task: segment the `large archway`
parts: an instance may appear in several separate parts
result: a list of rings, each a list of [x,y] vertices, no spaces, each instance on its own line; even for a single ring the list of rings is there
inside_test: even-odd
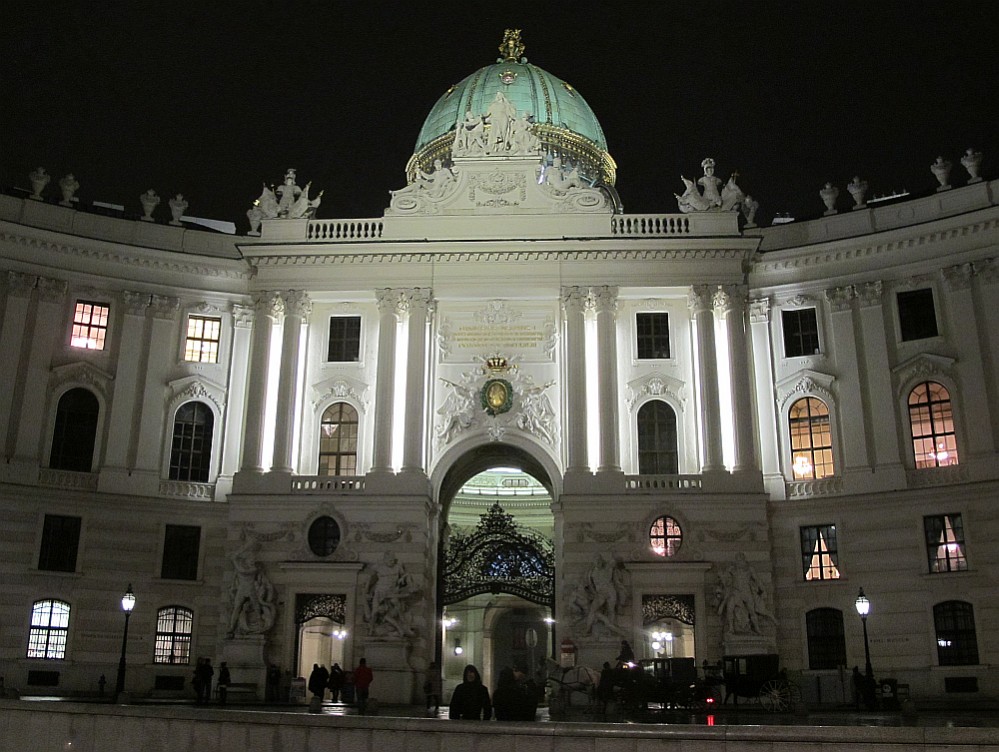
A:
[[[437,479],[437,498],[441,514],[440,548],[438,553],[437,614],[439,620],[438,661],[443,670],[445,697],[460,680],[463,668],[468,662],[477,665],[486,684],[493,685],[501,667],[518,665],[539,672],[544,658],[552,653],[554,642],[555,566],[555,524],[552,508],[561,479],[548,470],[554,466],[547,455],[541,460],[523,447],[498,442],[468,447],[451,455],[452,462]]]

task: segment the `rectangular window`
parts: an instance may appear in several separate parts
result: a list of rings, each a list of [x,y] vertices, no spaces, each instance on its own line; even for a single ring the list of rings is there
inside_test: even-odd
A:
[[[87,349],[104,350],[105,344],[109,314],[109,306],[89,301],[77,300],[75,307],[70,343],[72,347]]]
[[[827,525],[800,527],[803,576],[805,581],[840,579],[840,573],[838,567],[838,545],[835,525]]]
[[[75,572],[76,568],[81,527],[81,518],[73,516],[51,515],[45,515],[38,564],[38,570],[70,572]]]
[[[782,310],[782,323],[785,357],[801,357],[816,354],[820,352],[816,311],[814,308]]]
[[[192,580],[197,579],[201,527],[180,525],[166,525],[161,572],[161,577],[165,579]]]
[[[221,319],[217,318],[192,315],[188,317],[188,322],[184,357],[184,361],[195,362],[217,363],[218,359],[221,330]]]
[[[832,608],[819,608],[806,613],[806,624],[809,661],[809,669],[814,670],[834,669],[847,665],[846,659],[845,636],[842,611]]]
[[[330,322],[328,352],[328,362],[354,362],[359,361],[361,320],[359,316],[352,316],[348,317],[331,317]]]
[[[916,340],[934,337],[938,335],[933,293],[931,288],[901,292],[896,295],[898,310],[901,340],[906,341]]]
[[[924,529],[930,573],[965,571],[968,567],[966,558],[962,516],[958,513],[924,517]]]
[[[667,313],[638,313],[636,317],[637,347],[637,359],[670,359],[670,348],[669,321]]]

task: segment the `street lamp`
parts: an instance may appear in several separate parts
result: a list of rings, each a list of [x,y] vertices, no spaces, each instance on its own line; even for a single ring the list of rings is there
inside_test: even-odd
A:
[[[124,690],[125,675],[126,669],[126,653],[129,621],[130,615],[134,607],[136,599],[132,589],[131,583],[129,584],[126,592],[121,599],[121,606],[125,616],[125,620],[120,659],[118,669],[114,701],[117,702],[119,697]]]
[[[874,674],[871,662],[867,624],[867,618],[870,611],[870,602],[864,593],[863,588],[860,589],[854,605],[862,621],[864,638],[865,654],[865,672],[864,695],[865,704],[868,710],[873,710],[875,705],[874,680]]]

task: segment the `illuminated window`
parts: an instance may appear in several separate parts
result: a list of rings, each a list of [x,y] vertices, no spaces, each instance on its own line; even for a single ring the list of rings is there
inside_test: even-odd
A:
[[[782,325],[785,357],[798,357],[816,354],[820,352],[816,312],[814,308],[782,310]]]
[[[835,525],[800,527],[803,574],[805,581],[839,579],[837,535]]]
[[[910,393],[908,399],[909,416],[916,468],[930,468],[958,464],[958,456],[951,399],[948,391],[943,385],[936,382],[923,382],[915,387]]]
[[[652,550],[656,555],[664,557],[672,557],[677,554],[682,544],[682,531],[676,520],[668,516],[663,516],[655,520],[650,529],[649,537]]]
[[[676,415],[672,408],[666,403],[660,400],[653,400],[642,405],[637,414],[638,472],[642,475],[666,475],[678,473],[678,453]]]
[[[155,640],[154,663],[165,664],[190,664],[190,659],[193,619],[193,611],[179,606],[170,606],[157,610],[157,628]]]
[[[936,604],[933,608],[939,665],[976,665],[979,661],[973,606],[969,603],[955,600]]]
[[[350,404],[340,402],[332,405],[323,413],[321,425],[318,474],[330,476],[354,476],[357,472],[358,413]]]
[[[109,313],[109,307],[103,304],[87,301],[77,301],[75,307],[70,344],[77,348],[103,350],[105,345]]]
[[[793,477],[797,480],[824,478],[833,474],[833,460],[829,408],[819,399],[809,397],[793,402],[789,412],[789,429],[790,433]]]
[[[39,553],[38,569],[52,571],[75,572],[76,568],[82,518],[75,516],[53,515],[45,514],[41,545]]]
[[[174,423],[169,478],[175,480],[198,482],[209,482],[214,417],[210,408],[202,402],[189,402],[182,405],[177,411]]]
[[[70,604],[64,601],[52,600],[42,600],[33,604],[27,657],[39,659],[65,659],[70,611]]]
[[[965,571],[968,567],[966,557],[962,518],[960,514],[941,515],[924,517],[924,527],[930,573]]]
[[[896,296],[899,318],[901,341],[908,341],[936,337],[938,334],[933,293],[931,288],[900,292]]]
[[[636,317],[637,347],[637,359],[670,359],[669,319],[667,313],[638,313]]]
[[[221,319],[193,315],[188,317],[188,322],[184,357],[184,361],[195,362],[217,363],[221,331]]]
[[[50,468],[78,472],[91,472],[97,432],[100,408],[98,400],[89,390],[82,388],[68,390],[60,399],[57,408],[49,465]]]
[[[359,360],[361,319],[357,316],[339,316],[330,318],[330,322],[327,361],[332,362],[355,362]]]
[[[809,662],[809,670],[835,669],[846,665],[846,657],[845,636],[842,611],[832,608],[817,608],[806,613],[806,626]]]

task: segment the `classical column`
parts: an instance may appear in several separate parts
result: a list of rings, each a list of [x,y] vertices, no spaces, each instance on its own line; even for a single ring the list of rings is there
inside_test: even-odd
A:
[[[898,410],[884,408],[895,403],[895,393],[892,385],[891,358],[889,352],[882,298],[883,294],[883,285],[881,281],[874,281],[856,287],[859,304],[860,326],[864,351],[865,401],[863,413],[867,417],[870,434],[873,438],[874,457],[870,465],[874,467],[902,469],[899,439]],[[872,420],[875,415],[879,416],[878,420]]]
[[[713,300],[714,286],[698,285],[691,288],[688,298],[688,305],[696,328],[697,350],[697,370],[700,393],[699,397],[702,452],[702,472],[708,472],[724,470],[720,414],[719,391],[714,330]]]
[[[617,366],[617,317],[618,287],[602,286],[593,289],[596,316],[598,355],[599,452],[598,472],[620,472],[619,447],[619,420]]]
[[[432,290],[424,288],[414,288],[408,295],[409,320],[408,325],[407,360],[407,373],[405,395],[404,443],[402,472],[424,472],[424,437],[426,421],[427,320],[432,304]]]
[[[561,295],[566,324],[566,361],[564,370],[566,389],[566,419],[565,424],[567,472],[589,471],[587,447],[586,355],[585,338],[585,313],[588,302],[588,289],[574,286],[562,288]]]
[[[715,294],[714,300],[725,320],[729,357],[729,375],[732,393],[735,449],[735,472],[758,470],[754,437],[754,415],[752,405],[745,322],[746,306],[746,288],[738,285],[726,285]]]
[[[223,452],[219,476],[231,476],[239,469],[239,454],[244,425],[248,373],[253,320],[253,308],[233,303],[232,310],[233,330],[229,364],[227,366],[230,374],[229,387],[226,410]]]
[[[2,319],[3,325],[0,331],[0,344],[4,353],[5,367],[0,370],[0,426],[6,426],[6,434],[4,438],[4,457],[9,459],[13,455],[16,438],[17,414],[15,407],[18,403],[16,392],[23,388],[24,373],[30,348],[30,338],[26,339],[25,322],[29,321],[29,309],[34,288],[37,282],[37,276],[11,271],[7,271],[5,313]],[[63,337],[67,336],[69,323],[65,322]]]
[[[402,298],[399,290],[389,289],[381,289],[376,292],[379,315],[379,328],[377,354],[376,390],[374,409],[374,442],[372,472],[391,472],[395,376],[395,357],[398,319],[401,304],[405,302]]]
[[[137,392],[142,401],[141,415],[132,445],[134,449],[134,462],[129,465],[153,478],[160,478],[163,461],[164,395],[163,387],[168,382],[175,367],[179,310],[179,299],[171,296],[152,295],[149,302],[148,339],[147,353],[143,376],[145,381]],[[169,353],[169,357],[160,357],[161,353]]]
[[[120,352],[128,355],[120,356],[115,375],[114,394],[110,409],[108,434],[110,439],[106,447],[104,469],[129,469],[130,452],[135,443],[134,438],[139,426],[139,418],[141,414],[141,398],[139,388],[148,358],[146,351],[148,344],[146,325],[146,314],[150,301],[150,294],[124,290],[122,294],[124,305],[124,315],[121,320]]]
[[[824,294],[829,307],[831,324],[829,343],[825,349],[834,353],[838,372],[837,379],[839,388],[837,392],[839,413],[841,422],[840,435],[850,438],[842,443],[842,458],[833,456],[836,473],[873,466],[873,457],[869,457],[869,434],[868,425],[870,418],[865,412],[858,354],[862,344],[858,343],[854,322],[853,303],[856,296],[853,286],[844,286],[825,290]]]
[[[246,413],[242,455],[241,470],[260,473],[263,467],[262,444],[271,343],[271,331],[274,324],[283,312],[283,301],[277,292],[267,291],[253,294],[254,324],[252,337],[246,403]]]
[[[752,348],[760,442],[760,459],[763,473],[766,477],[780,474],[778,427],[775,407],[773,353],[770,325],[770,298],[761,298],[750,302],[749,311]]]
[[[302,327],[311,311],[312,304],[306,292],[295,290],[288,290],[282,295],[285,314],[283,325],[281,356],[275,420],[275,437],[271,470],[290,474],[294,470],[292,462],[293,443],[295,427],[295,409],[298,391],[298,368]]]

